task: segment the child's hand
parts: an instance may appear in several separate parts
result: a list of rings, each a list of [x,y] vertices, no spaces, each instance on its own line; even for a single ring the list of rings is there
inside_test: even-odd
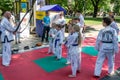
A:
[[[43,24],[44,24],[43,20],[42,23]]]
[[[17,32],[13,32],[14,36],[16,33]]]
[[[62,44],[59,44],[60,47]]]
[[[51,37],[52,37],[51,33],[50,36]]]

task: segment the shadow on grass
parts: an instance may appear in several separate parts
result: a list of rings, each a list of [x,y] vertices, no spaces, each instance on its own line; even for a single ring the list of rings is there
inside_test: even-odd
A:
[[[90,26],[86,26],[85,32],[95,31],[99,31],[94,28]]]

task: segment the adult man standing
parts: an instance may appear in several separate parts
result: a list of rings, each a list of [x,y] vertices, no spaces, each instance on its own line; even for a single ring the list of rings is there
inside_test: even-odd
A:
[[[80,11],[78,11],[76,15],[79,19],[79,25],[81,29],[83,39],[84,41],[85,36],[84,32],[85,28],[84,17]]]
[[[10,64],[11,58],[11,41],[13,41],[13,33],[15,30],[11,23],[10,22],[11,13],[8,11],[6,11],[3,16],[3,18],[1,22],[1,30],[2,34],[1,35],[2,49],[2,65],[7,66],[11,65]]]
[[[84,18],[82,14],[82,12],[81,14],[79,10],[76,15],[78,18],[79,16],[81,27],[84,27]]]
[[[46,33],[46,42],[48,42],[48,34],[50,30],[50,19],[49,14],[50,13],[46,12],[46,16],[43,18],[43,22],[42,22],[44,26],[43,31],[42,38],[41,42],[44,42],[45,35]],[[46,32],[47,30],[47,34]]]
[[[65,34],[64,36],[65,32],[65,26],[66,22],[64,16],[65,15],[61,12],[58,16],[59,16],[57,20],[56,19],[56,24],[60,24],[62,27],[61,32],[62,30],[63,39],[65,39]]]
[[[118,36],[119,32],[119,28],[115,20],[114,16],[109,16],[112,22],[111,22],[110,26],[116,30]]]

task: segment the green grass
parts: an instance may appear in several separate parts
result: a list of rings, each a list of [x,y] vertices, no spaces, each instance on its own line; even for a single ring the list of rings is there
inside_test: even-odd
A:
[[[85,17],[85,25],[101,25],[102,23],[102,17],[93,18],[91,17]],[[120,16],[116,16],[116,18],[115,16],[116,22],[120,23]],[[66,22],[67,22],[72,19],[70,18],[66,18]]]
[[[98,25],[102,24],[102,18],[89,18],[85,17],[85,25]]]
[[[116,22],[120,23],[120,16],[116,16],[115,18]]]
[[[93,18],[89,17],[91,18],[85,18],[85,25],[97,25],[101,24],[102,19],[100,18]],[[66,22],[70,22],[68,21],[72,19],[70,18],[66,18]]]

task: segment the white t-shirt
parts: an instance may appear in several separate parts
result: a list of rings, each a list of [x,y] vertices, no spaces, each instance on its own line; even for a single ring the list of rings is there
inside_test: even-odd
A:
[[[79,17],[81,26],[84,27],[84,18],[82,14],[81,13]]]
[[[56,19],[56,24],[66,25],[65,24],[66,22],[63,16],[61,19],[60,17],[57,21]]]

